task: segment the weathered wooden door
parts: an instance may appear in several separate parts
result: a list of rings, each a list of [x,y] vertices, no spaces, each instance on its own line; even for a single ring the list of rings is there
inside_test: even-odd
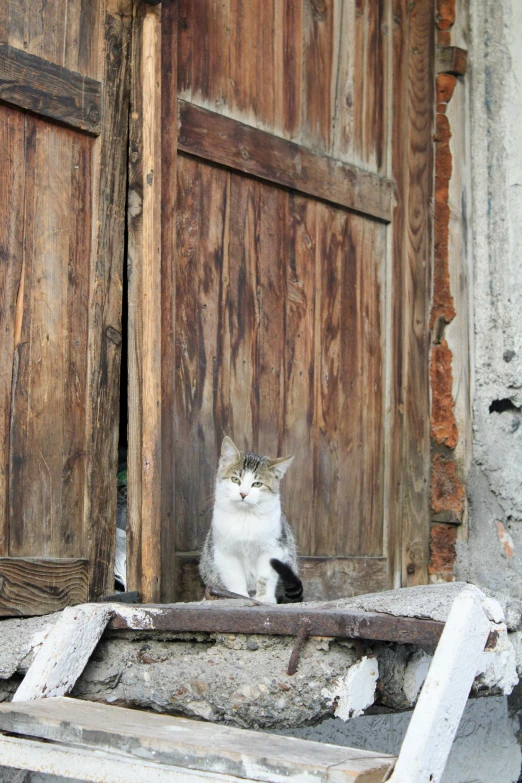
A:
[[[144,368],[131,382],[143,404],[135,472],[141,492],[131,504],[131,582],[149,598],[184,599],[198,595],[197,554],[208,528],[215,469],[222,435],[229,434],[240,447],[275,456],[295,454],[295,461],[285,480],[284,507],[297,535],[307,598],[331,597],[425,581],[427,552],[428,346],[427,314],[430,273],[431,134],[433,85],[433,5],[431,0],[180,0],[148,15],[147,55],[162,78],[149,87],[142,67],[141,101],[150,108],[155,99],[162,112],[161,138],[150,143],[150,166],[142,165],[142,181],[162,202],[161,248],[148,242],[139,297],[156,327],[140,333],[135,355],[142,355]],[[151,192],[142,217],[150,237],[159,213]],[[155,285],[160,312],[149,309]],[[146,228],[134,226],[130,228],[143,240]]]
[[[2,0],[0,7],[0,561],[0,614],[39,614],[112,591],[115,522],[122,276],[126,182],[128,103],[128,48],[132,15],[131,0]]]

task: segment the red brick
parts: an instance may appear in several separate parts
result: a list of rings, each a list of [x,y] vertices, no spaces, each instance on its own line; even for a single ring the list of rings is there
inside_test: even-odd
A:
[[[437,523],[432,526],[430,536],[430,562],[428,570],[430,574],[446,577],[452,577],[456,560],[456,551],[457,527],[450,525]]]
[[[457,520],[462,521],[465,501],[465,491],[463,483],[457,473],[457,466],[453,459],[443,457],[435,453],[432,460],[431,483],[431,508],[435,513],[452,512]]]
[[[443,46],[447,46],[451,45],[451,36],[449,31],[445,30],[438,30],[437,41],[438,45]]]
[[[445,339],[440,344],[433,346],[430,371],[432,398],[431,423],[431,437],[440,445],[445,445],[450,448],[454,448],[458,440],[458,431],[454,414],[454,402],[452,392],[452,353]]]
[[[457,81],[456,77],[450,74],[442,73],[437,76],[436,87],[436,91],[437,103],[448,103],[452,96]]]
[[[437,27],[441,30],[447,30],[455,23],[455,0],[437,0]]]

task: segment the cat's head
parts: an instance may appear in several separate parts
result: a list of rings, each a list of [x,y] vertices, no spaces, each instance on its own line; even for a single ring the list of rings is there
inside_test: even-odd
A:
[[[274,459],[256,454],[240,451],[229,437],[225,436],[222,443],[221,454],[218,467],[216,485],[216,500],[227,501],[240,508],[246,508],[262,510],[263,506],[271,506],[279,495],[279,488],[280,482],[293,460],[293,456]]]

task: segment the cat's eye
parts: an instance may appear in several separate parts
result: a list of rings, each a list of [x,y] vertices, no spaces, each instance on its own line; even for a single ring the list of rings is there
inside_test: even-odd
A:
[[[263,486],[263,483],[259,481],[257,481],[253,483],[252,486],[256,488],[259,488]]]
[[[235,476],[232,476],[231,479],[232,482],[239,485],[241,483],[239,478]]]

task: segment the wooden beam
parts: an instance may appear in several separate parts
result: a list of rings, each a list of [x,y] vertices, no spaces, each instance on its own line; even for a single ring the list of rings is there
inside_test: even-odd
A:
[[[99,135],[101,131],[102,110],[101,103],[101,83],[95,80],[3,43],[0,47],[0,100],[49,118],[94,135]]]
[[[200,604],[144,605],[135,607],[113,604],[114,615],[109,627],[116,629],[139,630],[156,630],[176,632],[215,632],[252,634],[297,635],[301,620],[308,618],[311,624],[309,635],[368,639],[401,643],[436,645],[445,624],[436,621],[390,616],[392,615],[352,610],[335,609],[335,604],[325,604],[311,608],[304,606],[252,606],[224,605],[224,601],[210,601]]]
[[[238,775],[243,778],[274,783],[284,780],[312,780],[324,783],[380,783],[395,759],[385,754],[225,726],[72,699],[63,698],[0,704],[0,729],[11,734],[25,735],[54,742],[74,744],[80,749],[111,751],[128,758],[147,759],[189,770],[221,775]],[[106,781],[114,781],[109,768]]]
[[[125,234],[125,206],[127,182],[130,50],[133,1],[129,0],[105,3],[99,48],[101,61],[99,66],[103,81],[103,129],[96,146],[93,216],[93,241],[89,275],[89,313],[87,403],[86,431],[89,435],[85,470],[88,477],[88,501],[84,507],[83,529],[89,540],[90,590],[89,598],[93,600],[114,590],[114,554],[116,538],[116,481],[119,431],[122,287]]]
[[[455,46],[437,46],[436,53],[436,70],[437,74],[442,73],[448,73],[457,76],[464,76],[467,70],[467,60],[468,54],[466,50]]]
[[[387,222],[391,220],[393,184],[386,178],[325,155],[313,152],[307,148],[180,99],[179,103],[179,125],[178,148],[182,151],[327,201],[351,209]]]
[[[0,559],[0,617],[43,615],[61,610],[68,606],[88,601],[88,559],[52,558],[23,558],[7,557]]]
[[[88,604],[80,607],[66,609],[52,629],[42,645],[14,696],[13,701],[27,701],[36,699],[65,696],[71,691],[86,665],[112,615],[112,608],[107,605]]]
[[[133,30],[129,175],[128,208],[129,262],[129,436],[128,469],[129,484],[127,587],[140,593],[144,601],[160,600],[161,548],[161,361],[160,339],[162,323],[161,302],[161,166],[161,9],[136,3]]]
[[[348,596],[388,589],[388,580],[387,559],[383,557],[299,557],[299,566],[304,585],[306,601],[331,600],[341,595]],[[199,552],[176,552],[171,561],[175,563],[173,569],[176,579],[176,601],[197,601],[203,599],[204,589],[198,572]]]

